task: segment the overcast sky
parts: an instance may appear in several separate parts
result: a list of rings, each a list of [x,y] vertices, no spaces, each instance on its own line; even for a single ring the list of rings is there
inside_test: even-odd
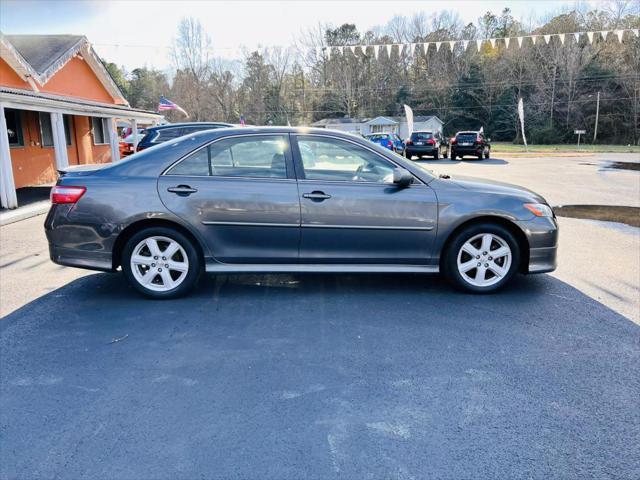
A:
[[[191,16],[199,19],[212,39],[215,55],[230,58],[239,57],[243,46],[249,49],[277,45],[291,45],[301,31],[316,26],[320,23],[329,23],[337,26],[344,23],[354,23],[362,31],[384,24],[396,14],[409,15],[422,11],[428,14],[444,9],[456,11],[465,23],[474,22],[488,10],[498,13],[505,7],[510,8],[514,16],[527,24],[572,7],[576,1],[554,0],[503,1],[494,0],[474,1],[464,0],[432,1],[278,1],[191,1],[177,2],[165,0],[147,1],[110,1],[0,0],[0,31],[10,34],[85,34],[102,57],[130,69],[141,65],[165,69],[169,67],[168,47],[176,33],[177,24],[182,17]]]

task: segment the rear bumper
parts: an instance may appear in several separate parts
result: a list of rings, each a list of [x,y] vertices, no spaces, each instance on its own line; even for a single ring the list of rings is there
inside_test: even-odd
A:
[[[461,147],[456,146],[451,148],[452,154],[461,155],[477,155],[483,153],[483,147],[479,146]]]
[[[60,265],[102,271],[113,271],[112,262],[112,256],[110,252],[105,252],[85,251],[77,249],[58,247],[50,244],[49,249],[50,257],[53,262]]]
[[[438,150],[436,147],[428,146],[430,147],[412,146],[410,147],[406,147],[406,151],[407,155],[411,154],[412,155],[435,155]]]

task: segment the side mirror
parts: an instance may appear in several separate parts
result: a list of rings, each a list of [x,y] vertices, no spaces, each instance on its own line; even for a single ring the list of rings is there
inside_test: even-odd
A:
[[[403,188],[407,187],[413,183],[413,175],[407,170],[403,168],[395,168],[393,172],[393,183],[399,187]]]

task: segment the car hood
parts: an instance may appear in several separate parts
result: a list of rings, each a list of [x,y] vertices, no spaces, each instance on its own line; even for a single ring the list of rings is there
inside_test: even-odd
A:
[[[492,180],[457,175],[450,177],[449,181],[469,191],[514,196],[526,198],[536,203],[547,203],[545,199],[540,195],[526,188],[512,184],[500,182]]]

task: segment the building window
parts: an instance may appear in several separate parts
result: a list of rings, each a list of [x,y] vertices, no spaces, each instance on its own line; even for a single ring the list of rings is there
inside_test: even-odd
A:
[[[24,146],[23,134],[22,130],[21,121],[21,116],[19,111],[11,109],[4,109],[7,128],[9,144],[10,147],[15,147]]]
[[[92,117],[93,144],[97,145],[108,144],[109,142],[108,131],[109,133],[108,125],[109,119],[105,118],[96,117]]]
[[[51,114],[47,112],[40,112],[39,115],[41,138],[41,143],[43,147],[54,147],[53,130],[51,120]],[[68,115],[63,115],[63,121],[66,144],[71,146],[70,123],[70,119]]]

